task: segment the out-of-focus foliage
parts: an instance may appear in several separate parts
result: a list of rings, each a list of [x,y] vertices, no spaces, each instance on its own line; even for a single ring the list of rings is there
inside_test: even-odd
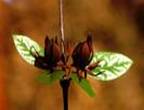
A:
[[[95,96],[95,93],[93,89],[91,83],[90,85],[89,81],[85,79],[81,79],[81,82],[79,79],[76,74],[72,74],[72,76],[71,76],[73,81],[81,87],[88,95],[92,97]]]
[[[55,81],[59,81],[63,78],[64,72],[62,71],[55,71],[52,73],[47,72],[49,71],[45,71],[45,72],[40,74],[37,78],[37,81],[39,81],[39,83],[47,85],[53,84]]]

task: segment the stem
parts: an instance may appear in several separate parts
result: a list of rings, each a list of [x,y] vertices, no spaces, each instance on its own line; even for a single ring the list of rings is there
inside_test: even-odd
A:
[[[65,50],[64,35],[64,21],[63,6],[63,0],[59,0],[59,12],[60,16],[59,14],[60,29],[61,43],[62,48],[62,52],[64,56],[65,59]],[[60,84],[62,88],[63,96],[63,102],[64,110],[68,110],[68,92],[70,84],[71,79],[70,78],[68,79],[64,79],[64,78],[60,80]]]
[[[63,7],[63,0],[59,0],[59,14],[61,15],[59,15],[60,29],[60,33],[62,44],[62,52],[65,53],[64,39],[64,20]]]
[[[62,79],[61,81],[60,79],[60,84],[62,88],[63,96],[63,102],[64,110],[68,110],[68,92],[70,84],[71,79]]]

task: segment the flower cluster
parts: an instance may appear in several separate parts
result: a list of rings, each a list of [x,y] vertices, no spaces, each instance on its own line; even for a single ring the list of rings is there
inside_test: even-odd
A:
[[[90,64],[93,57],[92,39],[92,37],[89,33],[86,40],[77,44],[74,48],[68,45],[63,48],[67,48],[66,49],[64,53],[61,51],[62,49],[60,44],[57,39],[49,39],[49,37],[46,37],[45,40],[44,56],[39,55],[38,52],[34,53],[33,55],[35,58],[35,66],[39,68],[49,70],[51,74],[52,73],[56,68],[60,68],[65,71],[65,75],[67,78],[70,74],[70,73],[75,71],[80,79],[82,78],[86,78],[87,77],[87,73],[90,73],[92,69],[98,66],[98,62],[97,62],[94,64]],[[72,59],[72,62],[68,61],[71,59]]]

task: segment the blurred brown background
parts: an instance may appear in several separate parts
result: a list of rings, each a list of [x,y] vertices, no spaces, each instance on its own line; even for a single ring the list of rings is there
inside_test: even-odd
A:
[[[108,82],[103,82],[95,81],[90,79],[90,82],[93,86],[96,92],[96,97],[92,98],[88,96],[76,85],[72,83],[70,90],[69,102],[69,106],[70,110],[144,110],[144,62],[143,58],[144,52],[144,0],[64,0],[65,26],[65,35],[67,39],[75,41],[79,41],[85,39],[86,33],[90,31],[94,34],[95,47],[97,51],[101,50],[114,51],[123,53],[133,59],[134,63],[133,67],[129,70],[127,74],[116,80]],[[62,101],[61,90],[59,86],[58,82],[51,86],[47,86],[39,84],[35,79],[37,75],[42,71],[24,62],[18,54],[14,46],[12,38],[12,33],[18,33],[27,35],[42,45],[46,34],[53,36],[57,36],[59,31],[58,10],[58,0],[1,0],[0,3],[0,110],[62,110]]]

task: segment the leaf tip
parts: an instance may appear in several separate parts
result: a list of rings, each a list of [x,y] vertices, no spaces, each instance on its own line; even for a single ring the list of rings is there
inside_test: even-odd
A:
[[[12,37],[14,40],[18,38],[19,35],[15,34],[13,34]]]

